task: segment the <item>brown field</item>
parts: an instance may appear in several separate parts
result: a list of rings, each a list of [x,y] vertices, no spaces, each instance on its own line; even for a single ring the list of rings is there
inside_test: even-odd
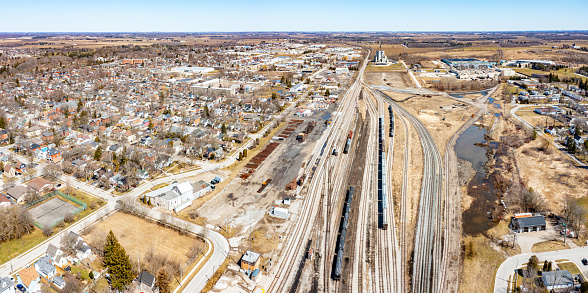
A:
[[[515,151],[515,155],[519,166],[522,178],[526,179],[527,183],[526,185],[544,196],[547,208],[556,211],[560,211],[562,207],[563,201],[567,196],[575,198],[585,197],[588,189],[588,170],[574,167],[570,159],[564,154],[551,145],[550,149],[552,154],[546,154],[536,149],[546,143],[543,138],[539,138],[526,144]]]
[[[133,263],[137,263],[137,253],[141,258],[152,249],[159,253],[163,253],[169,256],[170,259],[174,259],[184,264],[188,259],[186,254],[196,241],[203,243],[197,239],[188,236],[180,235],[176,232],[153,223],[151,223],[137,217],[120,212],[117,212],[96,225],[96,227],[86,238],[89,243],[95,243],[105,238],[108,233],[111,229],[129,255]]]

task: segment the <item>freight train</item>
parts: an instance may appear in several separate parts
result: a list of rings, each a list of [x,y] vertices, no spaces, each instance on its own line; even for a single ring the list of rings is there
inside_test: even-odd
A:
[[[382,229],[386,230],[388,228],[387,193],[387,188],[386,165],[386,157],[384,149],[384,132],[385,128],[384,123],[384,115],[379,120],[379,132],[378,138],[379,144],[378,177],[378,192],[380,196],[381,203],[382,223]]]
[[[354,187],[352,186],[348,189],[347,193],[341,225],[341,232],[338,239],[336,249],[337,253],[334,266],[334,270],[332,275],[333,279],[338,280],[341,278],[342,270],[342,266],[344,255],[344,249],[348,223],[350,214],[350,210],[353,196]]]
[[[349,133],[345,144],[343,153],[346,154],[347,154],[351,145],[353,132],[351,130],[350,133]]]
[[[389,137],[393,137],[394,135],[394,116],[393,112],[392,107],[390,104],[388,108],[390,117],[390,122]]]

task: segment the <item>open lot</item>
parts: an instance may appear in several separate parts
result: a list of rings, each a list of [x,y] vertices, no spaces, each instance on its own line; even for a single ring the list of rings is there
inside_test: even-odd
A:
[[[108,233],[111,229],[129,255],[132,263],[137,263],[137,253],[141,258],[151,251],[166,255],[168,258],[185,264],[188,259],[187,255],[191,247],[197,242],[202,243],[203,247],[205,246],[201,240],[191,237],[183,235],[154,223],[121,212],[117,212],[97,224],[86,237],[86,241],[91,244],[95,244],[105,240]]]
[[[77,208],[76,206],[57,197],[53,197],[47,201],[38,205],[30,210],[29,211],[33,220],[40,224],[44,227],[51,227],[53,226],[66,215],[69,213],[74,214]]]

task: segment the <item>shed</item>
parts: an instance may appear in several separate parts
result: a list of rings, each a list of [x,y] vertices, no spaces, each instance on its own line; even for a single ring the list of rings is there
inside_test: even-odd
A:
[[[241,260],[241,268],[244,270],[248,270],[253,271],[257,269],[259,265],[260,255],[259,253],[256,253],[248,250],[242,257]]]
[[[270,212],[270,216],[271,215],[278,218],[287,219],[289,215],[289,213],[288,209],[278,207],[274,207]]]

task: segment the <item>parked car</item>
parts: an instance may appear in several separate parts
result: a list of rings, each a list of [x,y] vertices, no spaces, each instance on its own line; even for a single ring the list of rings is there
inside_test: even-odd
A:
[[[26,292],[26,290],[25,286],[21,284],[17,284],[16,288],[21,292]]]
[[[568,234],[566,235],[569,237],[575,237],[575,236],[574,232],[568,229],[564,229],[559,233],[562,235]]]
[[[584,257],[581,261],[583,265],[586,265],[584,266],[588,265],[588,260],[585,258]]]

